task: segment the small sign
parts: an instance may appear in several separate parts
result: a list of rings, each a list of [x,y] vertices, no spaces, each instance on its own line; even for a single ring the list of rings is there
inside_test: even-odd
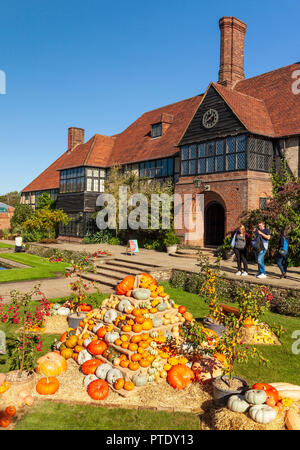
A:
[[[127,246],[127,250],[129,246],[129,249],[132,256],[135,253],[139,252],[138,241],[136,240],[129,240]]]
[[[0,331],[0,355],[2,355],[6,354],[6,337],[5,333],[1,330]]]

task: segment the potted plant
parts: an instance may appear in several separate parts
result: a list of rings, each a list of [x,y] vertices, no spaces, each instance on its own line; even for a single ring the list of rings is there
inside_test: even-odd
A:
[[[180,242],[180,238],[177,236],[173,230],[169,230],[166,234],[164,239],[163,241],[169,255],[170,254],[174,253],[177,251],[177,247]]]
[[[208,303],[209,308],[209,312],[208,316],[203,319],[203,325],[207,328],[212,330],[216,333],[221,336],[225,331],[225,327],[223,323],[225,317],[219,305],[217,297],[216,286],[216,274],[210,269],[206,267],[206,274],[205,279],[201,287],[200,293],[204,298],[205,302]]]
[[[16,290],[10,292],[11,302],[8,304],[0,304],[0,319],[2,323],[10,323],[15,325],[19,324],[20,327],[14,337],[7,337],[7,348],[9,359],[8,359],[10,371],[7,375],[6,379],[14,389],[15,393],[25,390],[29,390],[33,389],[35,382],[34,364],[38,352],[42,351],[42,341],[41,336],[45,323],[45,317],[50,315],[50,308],[49,303],[40,291],[39,284],[26,294]],[[34,312],[32,312],[32,302],[34,297],[40,298],[39,303]]]
[[[90,261],[90,257],[83,256],[75,265],[74,263],[71,273],[66,273],[66,276],[78,276],[78,279],[74,282],[70,282],[70,288],[72,292],[72,297],[65,305],[70,309],[71,313],[67,317],[68,324],[72,328],[77,328],[81,320],[85,319],[86,315],[92,308],[88,309],[82,307],[82,304],[89,296],[88,292],[91,287],[96,288],[99,294],[100,292],[96,285],[96,282],[92,283],[85,282],[82,277],[82,272],[96,272],[94,264]]]

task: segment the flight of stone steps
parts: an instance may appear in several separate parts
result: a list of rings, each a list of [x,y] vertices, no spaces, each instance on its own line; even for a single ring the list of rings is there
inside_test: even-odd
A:
[[[143,272],[150,273],[156,270],[161,266],[155,264],[147,263],[138,259],[133,259],[128,258],[98,259],[94,261],[95,265],[96,265],[97,273],[86,273],[82,274],[82,278],[84,278],[90,281],[95,281],[100,284],[114,289],[117,284],[126,276],[131,275],[136,275]]]
[[[188,258],[197,259],[199,256],[199,250],[197,249],[192,249],[180,248],[174,253],[170,254],[170,256],[181,258]],[[209,259],[214,258],[215,258],[215,248],[202,247],[201,250],[202,255],[208,257]]]

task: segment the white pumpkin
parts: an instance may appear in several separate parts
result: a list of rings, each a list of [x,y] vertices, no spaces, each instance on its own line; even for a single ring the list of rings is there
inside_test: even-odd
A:
[[[96,372],[95,370],[95,375],[99,378],[105,380],[107,375],[108,371],[112,369],[112,366],[110,364],[106,363],[104,363],[97,367]]]
[[[92,339],[91,338],[87,338],[83,341],[83,345],[86,349],[91,341],[92,343]]]
[[[58,303],[54,303],[52,307],[54,310],[58,310],[61,306],[62,305]]]
[[[267,399],[267,395],[265,391],[264,390],[254,389],[249,389],[245,394],[245,399],[246,399],[248,403],[250,403],[254,405],[259,405],[265,403]]]
[[[248,402],[246,401],[244,396],[242,395],[232,395],[228,400],[227,406],[231,411],[236,412],[240,412],[244,413],[245,412],[249,409],[250,406]]]
[[[95,324],[92,329],[93,333],[94,333],[96,334],[99,328],[100,329],[102,326],[103,328],[103,323],[97,323],[99,324]]]
[[[119,340],[120,336],[118,332],[116,331],[110,331],[112,332],[108,332],[105,334],[105,338],[104,338],[107,343],[114,343],[118,338]]]
[[[139,373],[135,375],[132,380],[136,387],[137,386],[143,386],[147,384],[148,380],[148,376],[141,373]]]
[[[129,308],[133,307],[132,306],[131,302],[129,300],[125,299],[123,300],[121,300],[118,305],[118,310],[121,312],[123,312]]]
[[[91,359],[92,359],[92,355],[85,349],[78,353],[78,357],[77,361],[79,365],[81,365],[85,362]]]
[[[123,378],[123,374],[122,373],[119,369],[115,368],[111,368],[107,373],[106,377],[106,381],[111,384],[114,384],[117,379],[119,378]]]
[[[61,308],[57,309],[57,314],[62,316],[66,316],[70,314],[70,309],[65,307],[59,307]]]
[[[115,321],[118,315],[116,311],[113,309],[109,309],[104,315],[103,319],[105,323],[111,323]]]
[[[275,409],[265,404],[259,404],[261,405],[256,405],[252,406],[249,410],[249,414],[252,419],[257,422],[262,424],[266,424],[272,421],[276,418],[277,413]]]
[[[83,385],[87,388],[90,383],[91,382],[97,379],[99,379],[93,374],[88,374],[90,375],[85,376],[83,380]]]

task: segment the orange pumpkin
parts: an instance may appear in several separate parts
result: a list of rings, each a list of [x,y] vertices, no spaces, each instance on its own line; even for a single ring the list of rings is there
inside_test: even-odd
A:
[[[60,342],[63,342],[67,339],[68,333],[67,331],[63,333],[60,338]]]
[[[140,333],[142,330],[143,329],[141,324],[140,324],[137,323],[133,325],[132,330],[132,331],[136,333]]]
[[[130,340],[131,343],[136,343],[140,342],[141,338],[141,336],[139,335],[133,335]]]
[[[4,416],[0,417],[0,427],[5,428],[9,426],[11,422],[11,418],[9,416],[3,415]]]
[[[97,359],[91,359],[86,361],[82,364],[81,369],[82,373],[86,374],[84,375],[94,374],[98,366],[100,366],[102,363],[103,362]]]
[[[76,345],[74,349],[74,352],[78,353],[83,350],[84,350],[84,347],[80,345]]]
[[[56,393],[59,387],[59,382],[57,378],[53,377],[44,377],[46,378],[41,378],[38,382],[36,386],[36,391],[41,395],[52,395]]]
[[[127,368],[130,362],[128,359],[124,359],[120,362],[120,366],[123,368]]]
[[[122,342],[121,348],[122,347],[124,349],[128,349],[129,345],[129,342]]]
[[[121,346],[122,342],[122,340],[120,339],[115,339],[117,340],[113,343],[116,344],[114,345]]]
[[[148,330],[152,329],[153,325],[153,323],[151,319],[146,319],[142,326],[143,330]]]
[[[147,273],[141,273],[137,276],[141,277],[140,280],[140,287],[144,287],[144,285],[150,286],[148,285],[157,285],[157,283],[154,277]]]
[[[134,383],[131,381],[126,381],[124,384],[124,389],[128,391],[130,391],[134,389]]]
[[[172,367],[168,372],[168,381],[171,386],[175,389],[176,389],[180,390],[185,388],[193,381],[195,377],[194,372],[187,366],[182,364],[178,364],[173,366]]]
[[[140,358],[139,365],[144,368],[146,367],[149,367],[150,365],[150,361],[144,358],[142,358],[141,360]]]
[[[133,371],[135,371],[139,369],[139,367],[140,367],[138,362],[129,362],[128,368]]]
[[[136,317],[140,316],[142,313],[140,308],[135,308],[133,309],[131,314],[135,316]]]
[[[89,352],[93,355],[102,355],[105,350],[107,349],[107,345],[102,339],[98,339],[98,340],[90,342],[87,348]]]
[[[125,325],[122,327],[122,331],[127,332],[131,332],[132,328],[130,325]]]
[[[193,316],[190,312],[186,311],[183,315],[183,316],[186,321],[191,322],[193,320]]]
[[[38,359],[37,362],[36,372],[41,374],[45,376],[51,376],[55,377],[59,375],[67,370],[67,363],[65,358],[59,354],[54,352],[49,352]]]
[[[135,353],[131,355],[131,360],[132,362],[136,362],[140,360],[142,357],[142,355],[138,353]]]
[[[116,293],[119,295],[125,295],[127,292],[128,291],[133,289],[134,288],[135,278],[134,276],[126,276],[116,287]]]
[[[125,381],[123,378],[118,378],[114,384],[114,388],[117,390],[119,390],[123,388],[124,387]]]
[[[140,315],[136,317],[135,320],[136,324],[143,324],[145,321],[146,320],[144,316],[142,315]]]
[[[10,417],[13,417],[16,413],[16,408],[13,406],[8,406],[7,408],[6,406],[5,413],[6,415]]]
[[[105,335],[107,331],[106,327],[104,326],[102,327],[100,327],[97,331],[97,335],[99,338],[103,338]]]
[[[135,351],[133,352],[137,351],[138,347],[138,345],[134,343],[130,343],[128,349],[131,351]]]
[[[88,386],[88,393],[91,398],[95,400],[102,400],[106,398],[108,396],[109,392],[109,386],[107,382],[101,379],[99,379],[91,382]]]

